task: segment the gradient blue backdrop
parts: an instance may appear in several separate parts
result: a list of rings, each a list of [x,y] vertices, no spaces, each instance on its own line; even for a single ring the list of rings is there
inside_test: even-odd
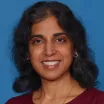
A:
[[[16,71],[14,66],[11,60],[10,59],[10,47],[11,43],[10,41],[13,31],[13,29],[16,24],[21,16],[21,15],[25,8],[34,3],[34,2],[41,1],[39,0],[0,0],[0,71],[0,104],[4,104],[6,100],[14,96],[20,95],[13,92],[12,88],[12,84],[15,78],[18,74]],[[93,49],[96,58],[95,59],[97,64],[99,68],[99,76],[98,78],[101,83],[99,87],[100,90],[104,90],[104,68],[104,47],[104,24],[104,8],[103,3],[104,5],[104,0],[56,0],[62,2],[70,6],[78,18],[81,20],[85,27],[87,31],[88,39],[89,46]]]

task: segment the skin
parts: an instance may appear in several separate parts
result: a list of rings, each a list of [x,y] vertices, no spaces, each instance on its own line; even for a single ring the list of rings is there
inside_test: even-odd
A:
[[[39,74],[41,78],[42,84],[41,88],[37,91],[34,92],[33,97],[33,102],[36,104],[40,104],[40,102],[42,102],[41,104],[56,104],[60,103],[61,104],[64,100],[66,101],[64,102],[70,101],[75,98],[76,95],[78,95],[84,91],[78,84],[71,76],[69,72],[70,66],[73,60],[73,58],[74,48],[72,43],[68,38],[65,32],[58,24],[57,19],[53,16],[51,16],[40,22],[36,24],[33,24],[32,29],[32,35],[30,36],[29,47],[29,57],[32,65],[35,71]],[[46,65],[42,63],[44,62],[48,62],[50,61],[57,61],[59,62],[55,65]],[[73,86],[74,85],[77,87],[72,89],[74,89],[73,93],[72,94],[72,97],[69,97],[65,100],[66,95],[67,96]],[[61,89],[62,91],[59,90]]]

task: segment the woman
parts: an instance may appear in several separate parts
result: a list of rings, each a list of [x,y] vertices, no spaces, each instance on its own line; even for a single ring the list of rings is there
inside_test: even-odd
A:
[[[29,93],[10,99],[6,104],[104,104],[104,92],[100,91],[93,87],[96,85],[96,81],[98,73],[97,67],[90,57],[91,55],[88,48],[86,40],[86,35],[85,30],[81,23],[77,20],[70,9],[65,5],[61,3],[54,1],[45,2],[47,1],[42,1],[33,5],[26,10],[25,10],[21,19],[15,31],[13,39],[14,44],[13,47],[13,55],[14,61],[18,70],[20,74],[19,78],[17,78],[13,86],[14,90],[17,92],[22,92],[29,91]]]

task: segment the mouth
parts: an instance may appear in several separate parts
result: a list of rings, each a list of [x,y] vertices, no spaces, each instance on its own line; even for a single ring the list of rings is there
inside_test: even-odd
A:
[[[47,61],[43,61],[42,63],[44,67],[49,68],[54,68],[58,66],[60,62],[60,60],[45,60]]]

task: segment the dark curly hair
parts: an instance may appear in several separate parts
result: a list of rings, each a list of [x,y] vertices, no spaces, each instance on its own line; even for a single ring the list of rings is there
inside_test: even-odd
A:
[[[96,85],[96,81],[98,74],[98,69],[96,65],[93,61],[91,56],[91,52],[87,45],[86,38],[86,34],[85,30],[83,26],[77,18],[76,20],[76,18],[69,7],[66,6],[66,5],[56,1],[40,1],[31,6],[27,9],[24,12],[21,18],[19,23],[15,29],[13,37],[13,45],[12,52],[13,60],[20,75],[15,81],[13,85],[13,89],[17,92],[22,92],[30,90],[36,90],[40,88],[41,86],[41,82],[40,77],[34,70],[31,63],[27,60],[28,46],[29,38],[31,34],[31,31],[32,25],[42,21],[50,16],[54,16],[57,18],[58,22],[58,23],[68,35],[74,45],[75,48],[77,53],[78,53],[78,57],[76,58],[74,58],[73,62],[70,68],[70,72],[73,78],[78,82],[81,87],[86,88],[90,88],[95,86]]]

